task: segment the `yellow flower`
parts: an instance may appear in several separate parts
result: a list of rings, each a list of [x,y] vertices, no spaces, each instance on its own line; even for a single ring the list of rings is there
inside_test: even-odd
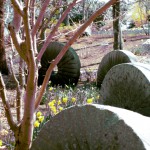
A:
[[[73,98],[71,99],[73,103],[77,100],[76,99],[75,97],[71,97]]]
[[[51,107],[55,105],[56,101],[57,100],[52,100],[52,101],[48,103],[49,107]]]
[[[59,110],[62,111],[63,109],[63,107],[59,107]]]
[[[93,98],[89,98],[88,100],[87,98],[87,103],[89,104],[93,103]]]
[[[40,117],[42,114],[42,112],[38,111],[36,115],[38,117]]]
[[[35,127],[39,127],[40,124],[38,120],[37,119],[34,123],[34,127],[37,128]]]
[[[67,103],[68,99],[67,97],[64,97],[62,100],[63,103]]]
[[[50,102],[48,103],[49,107],[50,107],[54,106],[54,103],[52,102]]]
[[[38,117],[39,122],[41,122],[42,123],[44,119],[44,116],[39,116],[41,117]]]
[[[57,110],[55,106],[51,106],[50,108],[53,113],[53,114],[57,114]]]
[[[0,142],[0,147],[2,147],[3,143],[1,139]]]
[[[56,100],[52,100],[52,101],[55,105],[56,101]]]
[[[61,100],[58,100],[57,104],[59,105],[62,104]]]
[[[52,91],[53,89],[53,87],[51,87],[50,86],[49,91]]]

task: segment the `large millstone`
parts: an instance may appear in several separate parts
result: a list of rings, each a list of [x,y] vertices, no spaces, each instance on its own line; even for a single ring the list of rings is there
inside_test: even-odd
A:
[[[149,116],[150,116],[150,65],[141,63],[123,63],[125,64],[120,64],[113,67],[109,70],[104,79],[100,90],[101,98],[104,104],[119,107],[135,111],[144,115]]]
[[[108,54],[104,56],[101,62],[100,62],[97,74],[97,87],[99,87],[100,88],[103,81],[105,77],[105,76],[110,69],[114,66],[119,64],[124,63],[137,62],[137,57],[131,52],[127,50],[114,50],[116,51],[112,51],[108,53]]]
[[[39,134],[37,138],[33,143],[31,150],[141,150],[150,149],[150,118],[128,110],[113,107],[109,106],[99,105],[86,105],[84,106],[75,106],[67,109],[63,111],[51,119],[43,128]]]
[[[58,69],[58,72],[51,75],[50,79],[53,86],[62,85],[62,86],[69,85],[77,85],[80,74],[80,69],[81,65],[80,62],[79,57],[75,51],[72,47],[70,47],[62,58],[57,65]],[[42,85],[46,72],[47,71],[49,67],[51,62],[55,59],[63,48],[65,44],[64,43],[56,42],[51,42],[46,49],[41,59],[41,67],[39,70],[38,85]],[[39,52],[41,50],[42,44],[38,47]]]

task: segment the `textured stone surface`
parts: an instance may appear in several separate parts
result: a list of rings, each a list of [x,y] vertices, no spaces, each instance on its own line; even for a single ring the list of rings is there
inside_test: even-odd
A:
[[[137,57],[131,52],[127,50],[114,50],[116,51],[112,51],[108,53],[108,54],[104,56],[100,64],[99,65],[98,71],[97,74],[97,86],[100,88],[103,81],[107,73],[113,66],[124,63],[137,62]]]
[[[100,90],[101,98],[103,104],[108,105],[119,107],[135,111],[142,114],[146,116],[150,116],[150,65],[148,65],[140,63],[123,63],[125,64],[120,64],[113,67],[109,70],[104,79]]]
[[[108,106],[98,105],[87,105],[83,106],[77,106],[69,108],[63,111],[54,117],[44,126],[36,140],[33,143],[31,150],[139,150],[150,149],[150,118],[141,115],[127,110]]]
[[[150,39],[146,40],[142,45],[142,48],[147,51],[150,51]]]

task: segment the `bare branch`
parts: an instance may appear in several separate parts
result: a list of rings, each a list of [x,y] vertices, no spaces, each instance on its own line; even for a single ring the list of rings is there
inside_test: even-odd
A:
[[[69,41],[63,48],[58,55],[54,61],[52,61],[46,73],[42,86],[40,90],[40,92],[35,102],[35,110],[37,109],[39,105],[42,98],[42,96],[44,92],[50,77],[51,73],[54,68],[59,62],[67,51],[68,49],[73,43],[82,33],[92,22],[97,16],[102,14],[105,11],[118,0],[111,0],[107,3],[101,8],[92,15],[79,29]]]
[[[14,121],[13,120],[12,114],[10,108],[10,106],[7,100],[6,93],[5,85],[1,74],[0,72],[0,92],[3,104],[5,111],[6,116],[7,118],[8,124],[9,124],[11,129],[13,130],[11,131],[15,131],[17,127]]]
[[[51,64],[48,69],[45,76],[44,80],[39,93],[38,92],[38,97],[36,98],[35,105],[35,112],[38,107],[42,98],[43,94],[45,91],[45,89],[49,80],[50,76],[52,71],[55,66],[52,65],[54,64]]]
[[[9,56],[10,69],[13,79],[15,82],[18,87],[19,85],[19,81],[17,79],[13,70],[13,64],[11,56]]]
[[[35,5],[35,0],[32,0],[31,3],[31,26],[33,27],[35,23],[35,10],[34,3]]]
[[[8,30],[9,29],[12,40],[16,48],[16,49],[21,57],[22,58],[27,62],[27,58],[26,53],[24,49],[21,49],[20,42],[21,44],[21,40],[18,35],[18,33],[17,35],[14,28],[10,23],[8,26]]]
[[[49,4],[50,0],[45,0],[44,4],[43,5],[37,20],[35,25],[34,26],[32,30],[32,37],[35,35],[41,23],[44,16],[45,12],[46,9]]]
[[[40,27],[39,26],[39,30],[41,30],[40,35],[40,39],[42,37],[44,32],[45,32],[46,28],[48,28],[49,25],[48,25],[50,21],[56,12],[60,7],[56,7],[51,13],[47,21],[42,23]],[[43,39],[42,38],[42,40],[43,40]]]
[[[95,18],[99,15],[100,15],[105,11],[112,5],[115,3],[116,3],[117,0],[111,0],[107,3],[101,8],[94,13],[79,29],[69,41],[63,48],[58,55],[55,60],[56,61],[51,62],[54,63],[54,66],[57,65],[57,64],[61,59],[64,55],[70,46],[71,45],[72,45],[74,41],[78,38],[87,27],[88,26],[90,25]]]
[[[22,19],[21,15],[18,13],[19,12],[14,9],[14,13],[13,24],[14,28],[15,26],[15,31],[18,32],[19,32],[21,26],[22,20]]]
[[[26,39],[24,44],[25,44],[26,51],[25,49],[28,60],[28,63],[33,65],[35,63],[32,61],[36,60],[34,58],[35,55],[34,54],[35,51],[33,49],[32,41],[33,43],[30,31],[31,27],[30,29],[29,14],[29,12],[27,8],[25,6],[24,8],[24,15],[23,19],[24,23],[24,28],[26,35]]]
[[[25,2],[25,3],[26,6],[24,7],[28,8],[29,8],[29,7],[31,0],[24,0]]]
[[[35,24],[35,6],[34,8],[35,2],[37,0],[32,0],[31,3],[31,8],[30,6],[31,14],[31,28],[33,28]],[[37,53],[37,49],[36,36],[32,36],[33,45],[33,49],[35,53],[36,55]]]
[[[65,10],[61,17],[58,21],[56,25],[55,27],[54,25],[54,28],[52,30],[44,43],[44,44],[41,49],[37,57],[37,60],[40,61],[42,56],[50,42],[50,41],[55,33],[62,22],[65,18],[68,13],[72,8],[75,4],[76,6],[77,1],[81,2],[83,0],[78,1],[80,0],[75,0],[70,4],[69,4],[68,8]]]
[[[11,1],[13,5],[15,10],[23,17],[24,13],[23,14],[23,9],[18,0],[11,0]]]
[[[17,108],[16,106],[17,116],[17,121],[20,122],[21,121],[22,109],[22,101],[23,89],[20,88],[19,81],[17,79],[15,74],[13,70],[13,64],[12,59],[10,56],[9,59],[10,67],[13,79],[15,82],[17,86],[17,91],[16,100]]]

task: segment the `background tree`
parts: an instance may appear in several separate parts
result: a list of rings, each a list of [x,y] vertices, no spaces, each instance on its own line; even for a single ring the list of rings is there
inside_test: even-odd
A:
[[[117,4],[116,2],[113,6],[113,25],[114,39],[113,49],[116,50],[123,49],[123,44],[122,35],[120,23],[120,0],[117,0]]]
[[[0,72],[3,74],[8,75],[9,72],[6,60],[5,48],[4,43],[4,2],[6,1],[0,0]]]
[[[66,26],[70,25],[69,18],[69,13],[68,13],[63,21],[64,25]],[[68,0],[64,0],[64,5],[63,10],[64,12],[67,7],[68,5]]]

